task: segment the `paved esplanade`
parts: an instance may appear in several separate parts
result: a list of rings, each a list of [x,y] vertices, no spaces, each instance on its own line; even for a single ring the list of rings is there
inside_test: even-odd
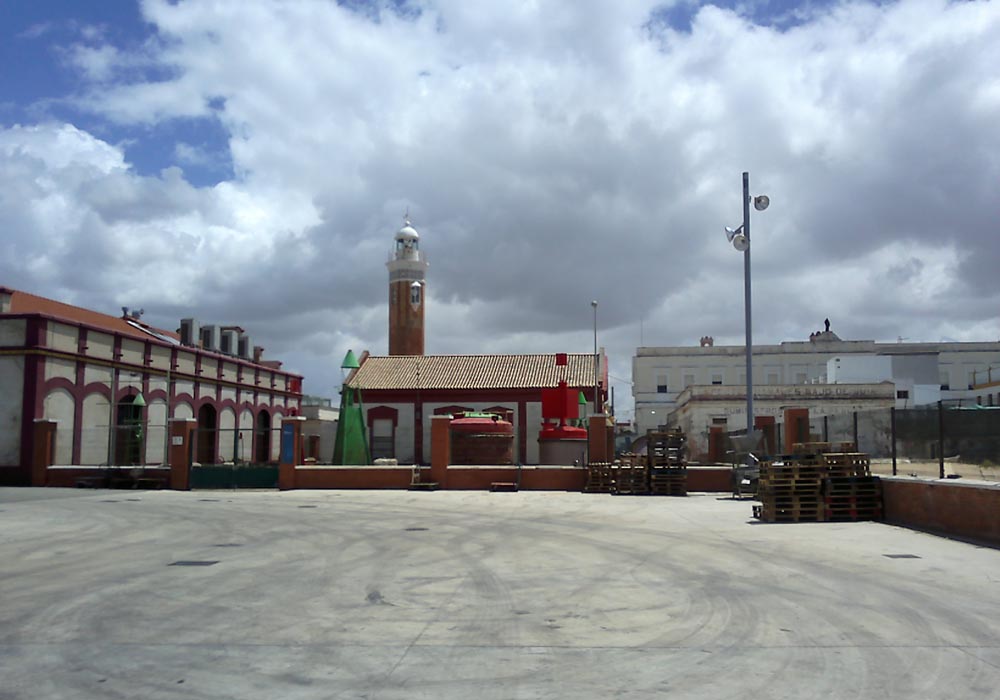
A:
[[[750,522],[750,505],[701,494],[686,499],[553,493],[239,492],[20,491],[0,489],[0,698],[259,698],[502,699],[525,698],[906,698],[1000,698],[1000,552],[879,524],[762,525]]]

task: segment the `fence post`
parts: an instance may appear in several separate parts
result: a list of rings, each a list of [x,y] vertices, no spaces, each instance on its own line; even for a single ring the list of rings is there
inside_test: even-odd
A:
[[[939,468],[939,479],[945,479],[944,454],[944,414],[943,401],[939,400],[938,403],[938,446]]]
[[[853,436],[854,448],[855,452],[859,452],[860,450],[858,431],[858,415],[857,411],[853,411]]]
[[[890,407],[890,421],[891,443],[892,471],[893,476],[897,476],[897,458],[896,435],[896,407]]]

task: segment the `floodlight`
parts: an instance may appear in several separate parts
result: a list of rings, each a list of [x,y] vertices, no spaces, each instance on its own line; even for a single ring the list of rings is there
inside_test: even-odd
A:
[[[769,197],[765,195],[759,195],[754,197],[753,201],[755,209],[759,211],[763,211],[767,209],[769,205]]]
[[[725,231],[729,242],[733,242],[734,238],[738,235],[742,235],[743,225],[740,225],[738,228],[734,229],[730,227],[725,227]]]
[[[734,235],[731,241],[735,249],[740,252],[746,252],[749,248],[749,241],[745,235],[741,232]]]

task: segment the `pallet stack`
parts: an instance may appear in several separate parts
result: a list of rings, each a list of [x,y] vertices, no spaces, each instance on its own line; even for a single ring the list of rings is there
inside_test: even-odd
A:
[[[614,470],[615,471],[613,493],[621,495],[640,495],[649,493],[649,470],[645,459],[636,455],[624,455],[616,464]]]
[[[611,493],[614,488],[614,471],[612,463],[602,462],[588,464],[588,468],[587,481],[583,491],[587,493]]]
[[[754,506],[754,516],[766,522],[816,522],[823,518],[823,509],[821,491],[825,471],[820,454],[800,454],[782,456],[760,463],[758,490],[761,506]]]
[[[650,431],[647,435],[649,474],[649,491],[654,495],[687,496],[687,472],[685,452],[686,437],[679,429],[666,432],[658,432]]]
[[[754,506],[754,516],[766,522],[804,522],[869,520],[881,517],[881,490],[878,478],[870,476],[870,459],[866,453],[829,453],[809,454],[799,453],[780,457],[761,463],[759,484],[760,506]]]
[[[870,475],[870,460],[867,454],[854,452],[846,453],[832,453],[823,455],[828,472],[823,484],[824,518],[828,521],[850,522],[881,519],[882,514],[882,496],[880,479]]]

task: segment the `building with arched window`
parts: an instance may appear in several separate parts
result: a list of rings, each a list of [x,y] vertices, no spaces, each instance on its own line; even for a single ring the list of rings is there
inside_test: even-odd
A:
[[[53,468],[165,464],[168,456],[168,423],[172,418],[198,421],[195,462],[273,462],[277,460],[281,418],[300,412],[302,376],[281,370],[281,362],[263,360],[263,349],[252,345],[249,336],[238,326],[200,326],[191,319],[182,320],[180,332],[160,330],[142,322],[140,312],[112,316],[0,286],[0,484],[27,484],[38,452],[33,435],[38,421],[54,421]]]

